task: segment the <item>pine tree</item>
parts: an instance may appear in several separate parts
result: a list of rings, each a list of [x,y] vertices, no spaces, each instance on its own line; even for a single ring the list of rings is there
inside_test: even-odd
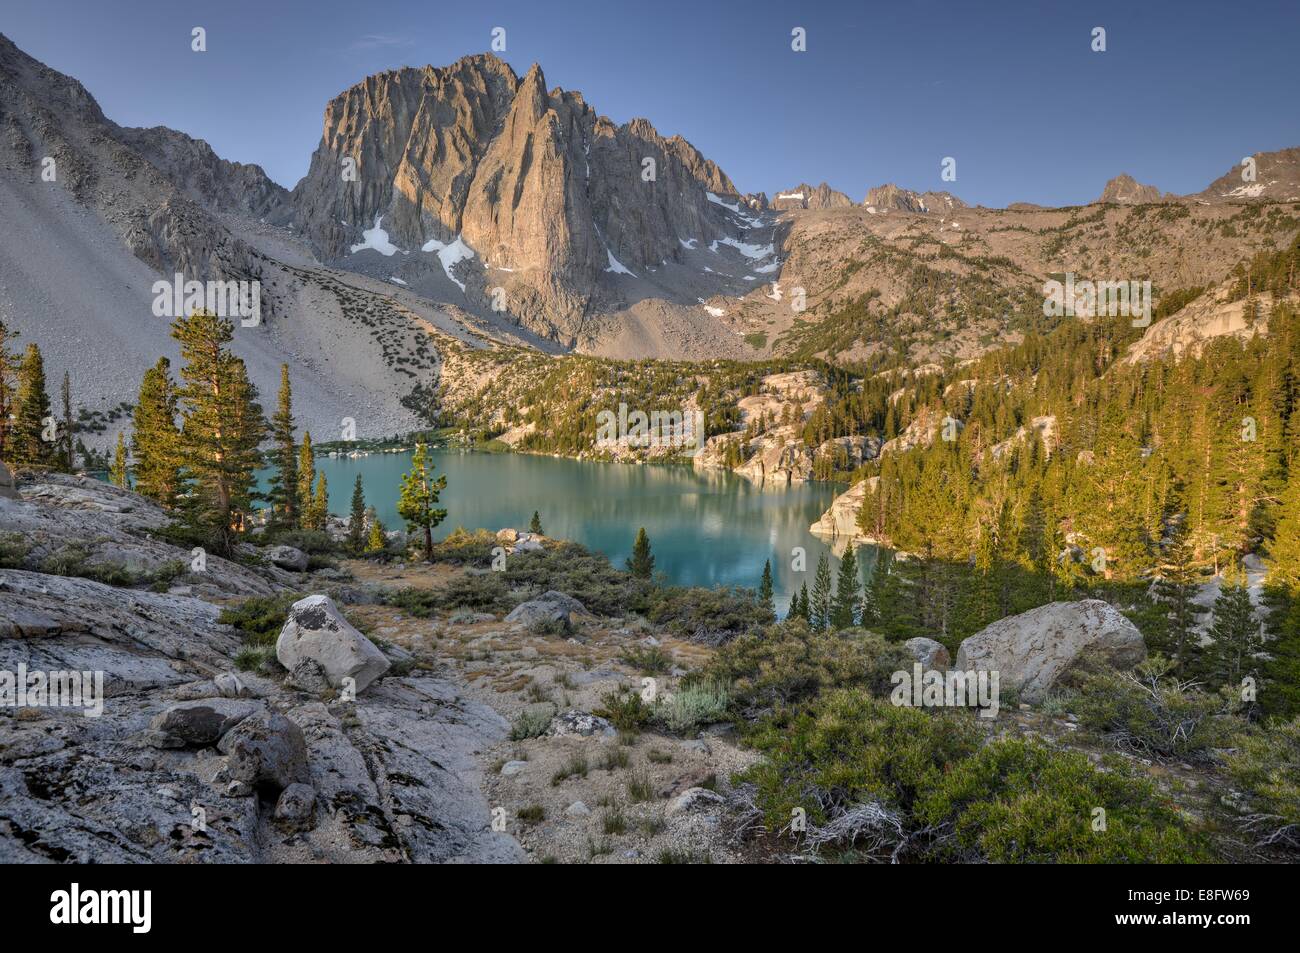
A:
[[[126,489],[131,488],[125,436],[124,431],[118,431],[114,457],[110,472],[110,482],[114,485]]]
[[[1201,611],[1193,600],[1197,591],[1199,573],[1194,554],[1185,526],[1180,523],[1171,530],[1171,537],[1159,561],[1154,588],[1155,597],[1166,606],[1167,629],[1161,647],[1170,655],[1174,672],[1184,676],[1193,669],[1192,657],[1198,650],[1198,642],[1195,630],[1197,614]]]
[[[315,510],[313,497],[316,474],[313,447],[310,432],[305,430],[301,446],[297,468],[298,485],[297,490],[298,522],[303,529],[318,529],[317,520],[318,515]]]
[[[529,528],[529,532],[540,536],[544,534],[538,510],[535,511],[530,522]]]
[[[770,563],[770,559],[765,562],[758,592],[759,604],[767,609],[771,618],[775,619],[774,586]]]
[[[1269,657],[1263,664],[1263,682],[1259,700],[1266,713],[1284,717],[1292,717],[1300,714],[1300,594],[1293,593],[1283,600],[1271,621],[1275,636],[1266,646]]]
[[[350,515],[347,534],[347,544],[350,551],[354,553],[359,553],[363,550],[366,540],[366,508],[363,489],[362,476],[358,474],[355,480],[351,503]]]
[[[45,377],[43,360],[39,347],[31,342],[25,350],[17,375],[16,408],[16,419],[13,424],[10,459],[17,464],[47,466],[54,462],[53,442],[44,439],[52,422],[50,403],[45,387]]]
[[[810,622],[810,599],[806,581],[802,583],[801,588],[797,596],[797,604],[793,611],[794,616],[802,619],[806,622]]]
[[[365,549],[366,553],[376,553],[383,552],[387,545],[387,539],[385,527],[379,519],[375,510],[372,506],[367,513],[367,520],[369,528]]]
[[[10,459],[10,435],[12,428],[11,415],[15,414],[17,409],[16,396],[16,376],[20,361],[19,355],[9,350],[9,342],[13,334],[0,319],[0,459]]]
[[[274,445],[272,459],[275,470],[270,479],[269,497],[272,507],[273,519],[290,527],[298,527],[300,519],[300,508],[298,465],[298,451],[294,435],[294,418],[292,412],[292,393],[287,363],[282,365],[277,410],[271,421],[271,434]]]
[[[61,398],[63,418],[59,432],[60,446],[60,466],[67,472],[72,472],[75,468],[75,445],[74,441],[75,425],[73,418],[71,390],[69,373],[65,370],[61,386]]]
[[[408,526],[408,530],[421,529],[424,537],[424,557],[429,563],[433,561],[432,529],[445,519],[448,511],[436,507],[440,493],[446,486],[446,476],[432,477],[434,468],[428,458],[428,447],[418,442],[412,460],[412,470],[403,476],[397,510]]]
[[[837,579],[836,590],[830,610],[830,625],[836,629],[849,628],[857,624],[862,589],[854,546],[850,543],[842,559]]]
[[[647,580],[651,579],[653,574],[655,559],[651,551],[651,546],[644,527],[640,527],[635,539],[631,557],[626,562],[627,568],[635,578]]]
[[[233,337],[233,325],[228,320],[199,311],[175,320],[171,335],[178,341],[185,364],[181,370],[182,385],[177,392],[181,420],[181,445],[185,471],[193,478],[193,489],[186,501],[189,521],[207,535],[216,551],[226,556],[233,551],[236,535],[243,531],[245,518],[251,506],[255,485],[255,472],[261,462],[259,447],[267,429],[244,363],[226,349]]]
[[[820,556],[814,579],[809,619],[810,625],[816,629],[827,629],[831,623],[832,599],[832,579],[827,555],[824,551]]]
[[[312,501],[311,509],[313,521],[313,528],[320,530],[325,530],[328,524],[329,512],[327,483],[325,475],[322,471],[317,477],[317,482]]]
[[[1213,608],[1213,622],[1209,633],[1213,640],[1202,652],[1202,670],[1213,686],[1224,685],[1239,687],[1244,677],[1253,673],[1256,668],[1255,654],[1262,650],[1261,627],[1256,617],[1249,593],[1239,574],[1224,582]]]
[[[133,429],[130,448],[134,463],[133,470],[137,492],[167,507],[176,506],[182,483],[180,470],[181,438],[176,422],[177,400],[174,385],[170,377],[170,362],[161,357],[158,362],[144,374],[133,415]]]

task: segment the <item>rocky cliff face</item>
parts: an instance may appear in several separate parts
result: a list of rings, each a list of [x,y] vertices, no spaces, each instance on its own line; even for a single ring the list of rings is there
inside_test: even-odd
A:
[[[945,191],[918,193],[889,183],[869,190],[862,204],[870,210],[898,211],[923,214],[932,212],[947,213],[967,206],[962,200]]]
[[[1161,192],[1156,186],[1140,184],[1128,174],[1121,174],[1107,182],[1097,203],[1128,204],[1142,204],[1161,201]]]
[[[1248,299],[1228,300],[1231,284],[1226,282],[1196,299],[1174,314],[1153,323],[1144,333],[1142,338],[1132,344],[1124,358],[1125,362],[1131,364],[1152,360],[1198,356],[1207,342],[1220,337],[1232,337],[1244,343],[1257,335],[1268,335],[1268,317],[1275,303],[1273,295],[1267,292],[1260,293],[1252,304]]]
[[[591,305],[617,293],[617,282],[675,259],[692,246],[741,242],[749,216],[727,175],[680,137],[664,138],[643,118],[617,126],[591,109],[579,93],[547,89],[542,69],[536,65],[521,79],[497,57],[477,54],[444,68],[403,69],[373,76],[337,97],[326,107],[323,136],[308,174],[292,193],[299,225],[324,259],[336,260],[387,242],[410,254],[439,252],[444,267],[471,301],[487,301],[491,288],[504,288],[506,310],[531,329],[568,345],[573,342]],[[452,263],[442,252],[456,247]]]

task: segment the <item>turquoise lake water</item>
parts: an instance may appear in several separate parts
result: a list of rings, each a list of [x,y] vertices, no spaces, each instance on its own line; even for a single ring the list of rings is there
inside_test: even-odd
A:
[[[526,528],[534,510],[539,511],[546,535],[576,541],[609,557],[619,567],[629,555],[638,527],[647,528],[657,565],[671,583],[709,587],[720,585],[758,586],[765,560],[772,560],[778,611],[785,613],[790,595],[806,580],[810,590],[819,555],[831,549],[808,530],[844,486],[816,482],[783,490],[761,489],[733,473],[697,472],[688,466],[599,463],[532,455],[434,451],[432,461],[449,482],[440,502],[449,515],[434,535],[441,539],[458,526],[470,529]],[[377,453],[357,458],[319,456],[317,466],[327,479],[331,513],[347,516],[354,480],[360,473],[367,500],[388,528],[403,528],[395,509],[400,478],[410,467],[410,454]],[[794,547],[806,549],[806,571],[798,572],[792,568]],[[831,553],[833,571],[839,565]]]

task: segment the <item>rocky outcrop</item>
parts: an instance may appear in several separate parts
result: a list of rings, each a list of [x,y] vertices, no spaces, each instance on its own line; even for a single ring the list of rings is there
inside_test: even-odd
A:
[[[1103,664],[1122,669],[1131,668],[1146,659],[1147,649],[1140,631],[1116,609],[1104,601],[1089,599],[1076,602],[1056,602],[996,622],[961,642],[954,668],[960,671],[998,671],[1002,688],[1018,689],[1022,701],[1039,703],[1059,681],[1085,660],[1090,664]]]
[[[813,454],[802,441],[783,431],[764,435],[751,442],[751,456],[734,471],[758,485],[773,488],[784,488],[793,484],[806,482],[811,478],[813,469]]]
[[[810,526],[810,531],[817,535],[833,539],[867,542],[866,538],[862,536],[858,527],[858,518],[868,489],[874,489],[878,483],[879,477],[870,477],[855,484],[848,490],[838,495],[823,515]]]
[[[1025,444],[1031,433],[1039,439],[1041,449],[1047,456],[1051,455],[1056,445],[1056,418],[1053,414],[1033,417],[1027,425],[1019,426],[1013,436],[993,446],[989,452],[993,460],[1000,460],[1015,446]]]
[[[842,471],[853,470],[878,456],[881,446],[880,438],[874,436],[854,435],[829,439],[821,444],[816,451],[816,457],[830,457],[835,463],[836,469]]]
[[[1138,183],[1134,178],[1126,174],[1121,174],[1107,182],[1096,204],[1147,204],[1161,201],[1161,192],[1157,187]]]
[[[1150,325],[1140,339],[1132,344],[1123,359],[1128,364],[1171,358],[1176,359],[1186,356],[1199,356],[1206,343],[1219,338],[1230,337],[1242,342],[1268,334],[1269,315],[1275,302],[1272,294],[1263,291],[1256,296],[1253,309],[1249,299],[1230,300],[1231,284],[1225,283],[1193,300],[1177,312]]]
[[[824,181],[821,185],[815,187],[804,183],[776,194],[771,201],[772,207],[779,210],[804,209],[848,208],[854,204],[848,195],[833,189]]]
[[[144,583],[169,579],[173,587],[190,595],[235,596],[272,594],[280,582],[288,582],[289,576],[271,568],[258,572],[210,553],[199,553],[165,542],[160,532],[171,520],[158,505],[139,495],[89,477],[44,472],[23,479],[16,498],[0,497],[0,533],[14,534],[23,544],[22,567],[33,571],[53,567],[70,575],[98,570]]]
[[[869,189],[862,203],[869,211],[896,211],[920,214],[935,213],[947,213],[967,207],[963,201],[945,191],[919,193],[898,187],[892,183]]]
[[[336,689],[346,687],[349,681],[358,694],[390,668],[389,660],[374,644],[351,625],[327,595],[313,595],[293,603],[276,644],[276,657],[289,672],[297,674],[299,667],[305,665],[319,669],[328,685]]]

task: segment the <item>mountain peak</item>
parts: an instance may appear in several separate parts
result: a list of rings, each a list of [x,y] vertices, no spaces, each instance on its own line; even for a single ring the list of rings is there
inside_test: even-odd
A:
[[[1138,183],[1131,175],[1124,173],[1113,178],[1107,182],[1096,204],[1147,204],[1161,201],[1161,190],[1155,186]]]
[[[784,190],[776,194],[772,201],[772,207],[779,209],[818,209],[842,207],[850,207],[854,204],[848,195],[832,189],[825,181],[814,187],[805,182],[791,189]]]

